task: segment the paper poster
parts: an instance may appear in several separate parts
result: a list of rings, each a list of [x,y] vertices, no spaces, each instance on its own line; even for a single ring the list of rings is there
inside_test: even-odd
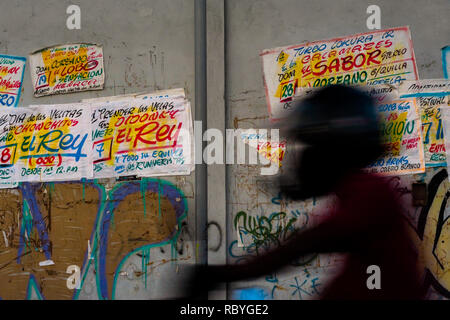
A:
[[[411,174],[420,173],[425,171],[425,166],[423,144],[421,136],[421,123],[417,107],[414,98],[403,99],[395,100],[376,106],[379,115],[381,127],[380,126],[384,146],[386,151],[384,155],[375,161],[364,170],[368,173],[373,173],[385,175],[390,175]]]
[[[98,90],[103,89],[104,83],[104,75],[103,52],[102,47],[94,44],[69,44],[56,46],[43,49],[35,52],[30,55],[30,69],[34,92],[35,97],[57,94],[76,92],[90,90]]]
[[[282,164],[282,160],[285,158],[284,157],[286,150],[286,141],[284,140],[279,142],[275,142],[268,140],[270,141],[258,141],[258,144],[257,149],[260,154],[272,162],[277,163],[281,168]]]
[[[10,109],[8,111],[0,109],[0,177],[2,182],[27,182],[68,180],[75,180],[92,177],[92,162],[90,148],[92,146],[89,127],[91,116],[89,109],[80,104],[68,104],[64,105],[44,105]]]
[[[399,90],[401,98],[411,97],[415,97],[418,108],[420,113],[422,125],[422,135],[424,147],[425,162],[427,167],[446,166],[446,157],[443,126],[442,123],[442,116],[441,112],[442,108],[448,108],[448,95],[450,95],[450,80],[436,79],[428,80],[406,81],[400,85]]]
[[[386,103],[390,101],[399,99],[400,97],[398,86],[388,85],[369,85],[365,86],[361,86],[357,88],[368,94],[373,98],[375,103],[378,104]]]
[[[1,182],[0,180],[0,189],[5,189],[16,188],[20,185],[19,184],[18,182]],[[1,171],[1,167],[0,169]]]
[[[445,79],[449,79],[450,75],[450,46],[445,46],[447,47],[442,48],[442,57],[443,71],[444,77]]]
[[[293,101],[301,97],[307,88],[316,88],[333,84],[356,85],[396,85],[405,80],[418,80],[418,75],[409,27],[400,27],[390,29],[375,31],[322,41],[318,41],[265,50],[261,54],[267,102],[271,121],[275,121],[289,116],[289,111],[293,109]]]
[[[93,98],[86,99],[82,99],[81,102],[87,102],[92,103],[101,102],[124,101],[136,98],[151,99],[172,98],[177,97],[181,97],[185,98],[185,93],[183,88],[175,88],[177,89],[160,90],[149,93],[144,92],[127,94],[113,96]]]
[[[17,107],[18,103],[19,103],[26,61],[26,58],[22,57],[11,56],[5,55],[0,55],[0,107]]]
[[[94,178],[126,176],[134,175],[139,176],[188,175],[193,168],[193,158],[191,144],[193,143],[190,104],[184,98],[162,98],[160,99],[136,99],[125,101],[115,101],[94,104],[92,108],[92,137],[93,143],[92,147],[94,171]]]
[[[446,157],[450,159],[450,108],[442,108],[441,111],[442,121],[444,133],[444,141],[446,153]],[[449,173],[450,171],[450,161],[447,161],[447,169]],[[449,176],[449,181],[450,179],[450,174]]]
[[[281,168],[282,164],[282,160],[284,159],[286,151],[286,140],[282,140],[278,142],[269,140],[267,133],[267,130],[261,130],[258,132],[255,130],[243,130],[240,135],[241,140],[248,145],[253,148],[263,157],[272,162],[277,163]]]

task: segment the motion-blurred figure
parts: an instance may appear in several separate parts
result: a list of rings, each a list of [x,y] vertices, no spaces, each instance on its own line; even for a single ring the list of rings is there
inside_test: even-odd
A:
[[[383,154],[383,146],[375,106],[371,97],[356,89],[343,86],[329,86],[317,91],[302,101],[284,128],[292,146],[301,146],[294,149],[297,154],[295,163],[291,163],[280,178],[279,189],[286,198],[300,200],[332,194],[337,195],[337,205],[320,224],[304,231],[295,233],[283,244],[243,264],[219,266],[199,267],[194,285],[197,293],[212,289],[217,283],[237,281],[267,275],[288,264],[295,259],[310,253],[331,253],[336,252],[348,254],[342,271],[326,286],[321,295],[321,299],[422,299],[425,293],[416,250],[408,234],[408,227],[394,193],[386,181],[378,176],[360,171]],[[369,289],[367,283],[369,277],[368,266],[377,265],[380,270],[381,289]]]

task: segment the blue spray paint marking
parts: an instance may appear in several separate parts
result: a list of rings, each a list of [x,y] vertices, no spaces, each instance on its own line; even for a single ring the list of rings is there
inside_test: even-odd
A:
[[[83,288],[84,281],[86,277],[91,263],[91,258],[87,255],[97,252],[97,250],[99,222],[103,213],[104,206],[106,197],[106,192],[103,186],[101,186],[96,183],[92,181],[84,181],[83,184],[83,189],[86,183],[90,185],[96,189],[99,193],[99,200],[95,223],[91,233],[90,239],[91,247],[91,252],[86,252],[84,257],[82,266],[81,270],[82,278],[80,286],[80,289],[75,289],[74,291],[73,298],[74,300],[78,299],[80,293]]]
[[[449,70],[448,61],[450,57],[450,46],[445,46],[447,47],[442,48],[442,61],[444,78],[447,79],[449,79]]]
[[[277,193],[279,194],[275,197],[271,199],[271,201],[273,204],[280,205],[281,203],[282,198],[281,193]]]
[[[423,97],[445,97],[449,95],[450,95],[450,92],[448,91],[444,91],[440,92],[430,92],[426,93],[424,92],[408,94],[400,95],[400,98],[404,98]]]
[[[50,242],[46,226],[38,205],[34,195],[39,186],[39,184],[22,183],[19,188],[20,188],[22,192],[23,198],[27,200],[33,220],[33,224],[36,228],[40,239],[42,244],[42,249],[44,253],[47,260],[51,259],[50,246]],[[22,252],[21,248],[19,248],[19,252]],[[20,263],[20,257],[18,262]]]
[[[307,282],[307,280],[303,280],[305,281],[300,285],[299,285],[297,277],[294,278],[296,284],[295,285],[291,285],[289,286],[295,289],[292,293],[292,296],[298,293],[300,299],[302,299],[302,297],[301,292],[306,293],[304,294],[311,295],[306,290],[302,289],[303,285]]]
[[[267,300],[269,299],[269,295],[263,288],[255,287],[251,287],[253,288],[248,288],[235,290],[233,294],[233,298],[239,300]]]

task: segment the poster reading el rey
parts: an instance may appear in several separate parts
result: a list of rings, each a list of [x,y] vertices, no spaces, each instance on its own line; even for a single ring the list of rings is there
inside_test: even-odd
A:
[[[76,92],[90,90],[98,90],[103,89],[104,81],[104,75],[103,52],[102,47],[94,44],[68,44],[46,48],[35,52],[30,55],[30,70],[34,93],[35,97],[57,94]]]
[[[385,151],[384,155],[365,168],[365,172],[386,175],[393,175],[421,173],[425,171],[424,150],[421,133],[421,123],[418,109],[414,98],[408,99],[400,99],[381,104],[376,107],[379,115],[381,135]]]
[[[32,182],[66,180],[75,180],[92,177],[91,142],[89,127],[90,121],[90,115],[89,108],[84,108],[78,104],[32,106],[25,108],[16,108],[5,111],[0,108],[0,182]]]
[[[125,101],[114,101],[95,104],[92,107],[92,144],[94,178],[100,178],[135,175],[140,176],[184,175],[189,174],[193,167],[192,142],[192,124],[189,102],[183,98],[169,98],[158,99],[133,99]]]
[[[405,80],[418,80],[418,75],[409,27],[399,27],[390,29],[375,31],[322,41],[317,41],[265,50],[261,54],[265,89],[270,118],[273,121],[288,117],[293,107],[293,101],[303,95],[307,88],[316,88],[334,84],[353,85],[395,85]]]
[[[26,58],[6,55],[0,55],[0,107],[17,107],[18,103],[20,99],[21,90],[23,82],[23,77],[25,68]]]

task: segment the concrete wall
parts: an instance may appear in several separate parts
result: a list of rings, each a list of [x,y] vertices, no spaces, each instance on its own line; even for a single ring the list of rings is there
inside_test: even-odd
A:
[[[228,128],[258,128],[268,125],[268,114],[262,77],[262,65],[259,55],[261,50],[282,46],[299,44],[305,41],[324,40],[369,31],[366,26],[366,8],[375,3],[381,10],[381,29],[409,24],[420,78],[443,78],[440,49],[450,42],[448,35],[450,6],[446,0],[430,1],[340,1],[320,0],[314,1],[292,0],[268,0],[252,1],[228,0],[225,7],[226,17],[225,30],[226,40],[226,99]],[[228,188],[227,211],[228,227],[227,231],[228,262],[233,263],[245,259],[244,254],[255,254],[258,246],[260,250],[274,242],[270,236],[277,236],[274,231],[272,235],[263,234],[262,229],[248,221],[268,217],[263,227],[275,229],[284,222],[294,221],[297,227],[308,227],[313,225],[320,208],[329,206],[320,199],[297,203],[287,203],[271,193],[255,166],[233,165],[227,171]],[[339,269],[340,257],[336,255],[318,255],[296,263],[282,272],[247,283],[235,284],[239,288],[254,286],[264,288],[275,299],[312,299],[318,296],[331,276]],[[417,227],[422,208],[411,206],[411,179],[424,179],[424,177],[402,177],[401,179],[393,178],[401,197],[405,199],[405,211]],[[443,268],[432,267],[437,259],[429,256],[428,264],[434,279],[440,279],[443,287],[436,291],[437,285],[430,290],[430,298],[442,298],[444,293],[449,296],[449,278],[443,285],[442,272],[450,269],[448,256],[439,258],[444,260]],[[235,220],[243,230],[248,241],[245,248],[237,247],[237,233],[233,224]],[[435,240],[443,226],[434,225],[425,239]],[[426,176],[427,182],[437,173],[430,169]],[[423,216],[430,222],[433,215],[422,212]],[[286,217],[280,216],[278,212],[286,212]],[[446,206],[445,218],[450,211]],[[246,215],[237,216],[242,210]],[[425,246],[428,253],[433,249]],[[244,226],[244,217],[248,218]]]
[[[333,206],[327,199],[314,199],[299,203],[287,203],[274,194],[259,174],[259,167],[242,165],[215,165],[207,167],[207,194],[198,195],[194,173],[187,177],[152,179],[143,181],[117,182],[107,180],[85,183],[61,183],[37,185],[23,185],[15,191],[0,191],[0,230],[8,231],[9,247],[0,241],[0,297],[18,299],[52,298],[57,299],[142,299],[172,297],[184,279],[184,264],[207,259],[210,264],[239,262],[256,253],[255,244],[262,247],[272,244],[272,239],[258,236],[258,230],[248,226],[245,247],[238,247],[234,222],[245,228],[243,220],[254,221],[262,217],[274,228],[290,220],[298,227],[309,227],[317,221],[319,209]],[[0,54],[27,56],[30,52],[50,45],[74,42],[93,42],[103,45],[106,80],[104,90],[37,98],[33,98],[28,62],[20,105],[75,102],[81,99],[183,87],[197,112],[196,96],[202,95],[207,105],[207,128],[259,128],[269,124],[259,52],[263,49],[366,32],[367,5],[376,4],[381,8],[381,28],[410,25],[420,78],[442,78],[440,48],[449,44],[448,34],[450,9],[447,0],[428,1],[236,0],[206,0],[206,43],[201,42],[196,34],[195,2],[201,0],[118,0],[76,1],[81,9],[81,30],[68,30],[66,8],[72,1],[40,0],[11,0],[0,14]],[[216,299],[231,297],[231,288],[261,287],[274,299],[311,299],[316,297],[339,267],[341,256],[312,254],[288,267],[286,271],[256,280],[221,288],[209,296]],[[438,213],[430,209],[411,206],[411,183],[417,179],[441,186],[440,193],[450,189],[439,173],[442,169],[432,169],[425,176],[392,178],[392,182],[405,204],[405,211],[416,231],[422,223],[428,237],[418,236],[418,245],[431,254],[435,239],[448,233],[448,219],[436,224]],[[434,283],[429,296],[432,300],[443,298],[450,289],[449,280],[443,276],[450,260],[447,255],[438,262],[431,257],[426,264]],[[72,264],[80,265],[84,277],[79,291],[67,290],[65,268]],[[46,258],[41,249],[42,230],[51,243],[55,267],[39,267],[38,263]],[[196,74],[196,58],[206,44],[206,80]],[[208,220],[197,219],[196,201],[207,197]],[[195,241],[203,230],[208,232],[207,252]],[[17,260],[24,242],[30,252]],[[204,80],[207,87],[199,93],[195,85]],[[23,227],[27,232],[27,240],[20,244]],[[162,221],[154,214],[158,208],[164,213]],[[92,250],[89,257],[87,239]],[[147,229],[153,232],[142,236]],[[165,190],[173,190],[170,196]]]
[[[175,296],[184,273],[183,264],[195,262],[197,258],[193,242],[195,238],[195,173],[188,176],[142,181],[119,182],[100,180],[95,183],[46,184],[37,186],[23,185],[15,191],[0,191],[2,199],[1,213],[2,221],[1,229],[6,231],[10,241],[7,248],[2,240],[0,263],[0,297],[4,299],[44,298],[49,299],[142,299],[171,297]],[[91,42],[103,45],[105,74],[105,90],[34,98],[31,83],[29,65],[27,61],[20,105],[77,102],[83,99],[182,87],[195,107],[194,1],[179,0],[129,1],[75,1],[81,7],[81,30],[68,30],[66,26],[66,9],[73,1],[46,0],[42,1],[9,1],[0,12],[0,53],[27,57],[30,52],[52,45],[74,42]],[[83,277],[80,290],[69,290],[66,285],[66,268],[70,265],[79,265]],[[41,235],[41,231],[52,245],[51,256],[56,265],[48,267],[39,267],[39,262],[46,259]],[[23,247],[20,240],[23,226],[29,229]],[[88,255],[88,239],[91,250],[91,260]],[[16,256],[28,252],[17,262]],[[162,214],[161,220],[155,213],[160,210]]]

